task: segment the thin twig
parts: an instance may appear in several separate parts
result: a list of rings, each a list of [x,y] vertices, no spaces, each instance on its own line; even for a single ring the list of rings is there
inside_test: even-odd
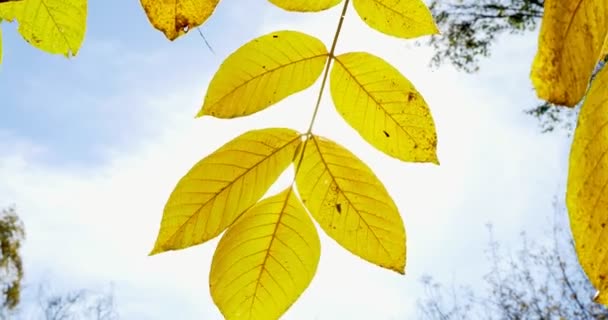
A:
[[[199,34],[202,38],[207,47],[211,52],[211,53],[215,55],[215,52],[209,43],[204,35],[200,29],[200,27],[197,27],[197,30]],[[3,0],[0,0],[1,1]]]
[[[294,183],[304,157],[305,151],[308,144],[309,140],[311,140],[313,126],[320,107],[320,103],[322,99],[324,90],[326,85],[328,76],[330,69],[331,63],[334,57],[334,54],[337,43],[342,27],[349,3],[349,0],[346,0],[343,7],[337,27],[329,54],[328,53],[328,58],[321,85],[317,98],[316,104],[311,118],[309,126],[306,133],[306,139],[302,148],[298,162],[295,168],[294,180],[293,180],[292,184]]]

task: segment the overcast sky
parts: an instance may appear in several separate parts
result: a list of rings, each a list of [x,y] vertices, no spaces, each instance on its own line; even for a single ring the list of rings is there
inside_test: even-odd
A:
[[[138,1],[90,1],[87,36],[79,55],[70,60],[36,51],[21,39],[14,24],[2,23],[4,58],[0,71],[0,207],[15,205],[26,226],[27,240],[23,249],[26,272],[26,304],[39,281],[48,281],[58,289],[101,288],[112,282],[122,319],[221,319],[208,291],[209,266],[217,240],[184,250],[148,257],[157,233],[164,203],[178,180],[197,161],[245,130],[278,126],[306,130],[319,84],[253,116],[237,120],[193,119],[202,102],[210,78],[227,55],[252,38],[277,30],[291,29],[309,33],[329,43],[334,33],[340,7],[320,14],[289,14],[262,1],[224,0],[202,30],[215,51],[213,55],[195,31],[171,43],[150,26]],[[321,233],[322,253],[317,274],[309,288],[285,315],[286,319],[415,319],[417,299],[424,297],[419,278],[428,274],[443,282],[478,284],[487,267],[483,251],[488,239],[485,223],[493,222],[497,240],[516,248],[520,230],[540,236],[553,214],[552,199],[563,196],[569,139],[564,133],[541,134],[536,120],[522,112],[536,103],[528,76],[536,45],[536,35],[501,38],[492,58],[484,61],[480,74],[466,75],[447,67],[435,71],[427,67],[433,51],[415,47],[412,42],[386,36],[366,27],[350,7],[336,52],[367,51],[388,60],[413,82],[429,103],[437,128],[440,165],[403,163],[384,155],[367,145],[337,114],[326,94],[314,131],[348,147],[376,172],[397,204],[406,225],[408,255],[405,276],[376,267],[346,252]],[[289,181],[290,171],[269,192],[280,191]]]

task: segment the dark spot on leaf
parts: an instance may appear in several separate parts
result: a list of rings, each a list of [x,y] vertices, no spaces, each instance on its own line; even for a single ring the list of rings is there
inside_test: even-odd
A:
[[[383,132],[386,137],[390,137],[389,133],[388,132],[383,130]]]
[[[338,212],[339,213],[341,213],[342,212],[341,205],[339,202],[337,205],[336,203],[336,208]]]
[[[415,100],[415,94],[413,92],[409,92],[408,95],[408,102],[411,102],[414,98]]]
[[[602,223],[601,226],[603,228],[605,228],[606,224],[607,223]]]
[[[264,65],[261,66],[263,67],[261,68],[266,69],[266,66]]]
[[[273,39],[274,37],[275,39],[279,37],[278,35],[273,35]]]

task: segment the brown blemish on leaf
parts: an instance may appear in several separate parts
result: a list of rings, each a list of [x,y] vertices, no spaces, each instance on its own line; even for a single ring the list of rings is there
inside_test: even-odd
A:
[[[413,92],[409,92],[408,95],[408,102],[413,102],[411,101],[415,99],[415,94]]]

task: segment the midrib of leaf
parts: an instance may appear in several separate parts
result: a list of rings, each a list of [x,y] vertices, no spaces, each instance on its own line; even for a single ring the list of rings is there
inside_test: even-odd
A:
[[[347,10],[350,0],[345,0],[340,17],[328,56],[326,66],[324,72],[322,81],[317,97],[317,99],[309,125],[309,126],[305,134],[307,138],[304,142],[300,156],[297,164],[292,182],[292,185],[294,185],[296,181],[296,177],[298,173],[302,163],[306,149],[308,145],[308,142],[312,136],[312,129],[314,125],[320,106],[321,101],[324,93],[332,61],[335,59],[335,51]]]
[[[578,2],[572,14],[572,18],[570,19],[569,20],[567,27],[564,33],[564,39],[569,37],[570,35],[571,28],[578,13],[582,6],[583,2],[587,1],[585,0],[578,0]],[[564,49],[566,45],[566,41],[559,41],[558,51],[560,52],[564,51]],[[608,34],[606,34],[604,40],[602,47],[601,46],[600,51],[608,41]],[[603,58],[601,56],[597,58],[599,59]]]
[[[569,34],[574,21],[580,8],[581,8],[582,4],[585,0],[578,0],[578,2],[573,12],[572,17],[569,22],[565,32],[565,37],[568,37]],[[562,49],[565,45],[565,41],[560,41],[561,47]]]
[[[260,271],[256,279],[256,286],[252,298],[249,310],[253,310],[253,308],[261,280],[262,275],[265,270],[265,266],[270,255],[270,251],[274,242],[274,241],[277,236],[277,232],[280,225],[292,192],[293,192],[293,188],[290,187],[282,206],[274,229],[271,235],[271,239],[268,245],[268,249],[266,250],[264,259],[260,267]],[[251,319],[251,311],[249,314],[249,319]],[[281,287],[277,281],[277,286]]]
[[[351,200],[344,191],[329,168],[329,164],[325,159],[317,142],[314,136],[311,138],[315,146],[320,158],[327,172],[340,191],[348,202],[351,207],[352,207],[371,233],[374,237],[380,246],[384,251],[388,257],[393,258],[389,251],[385,248],[383,244],[372,228],[370,226],[363,216],[355,206]],[[377,199],[376,199],[378,202],[383,202]]]
[[[43,5],[47,13],[51,19],[57,30],[61,36],[64,40],[71,54],[73,55],[75,51],[74,50],[71,46],[68,39],[67,38],[64,33],[65,32],[62,32],[60,27],[55,18],[51,13],[51,12],[48,6],[45,1],[46,0],[40,0],[42,5]],[[23,0],[26,1],[28,0]]]
[[[167,242],[171,242],[174,241],[175,237],[182,232],[185,227],[189,224],[194,217],[199,215],[201,210],[207,206],[210,202],[215,201],[218,195],[225,191],[228,188],[232,187],[234,183],[259,166],[263,162],[274,156],[276,154],[302,137],[303,136],[299,135],[298,136],[274,151],[270,154],[263,158],[234,179],[225,186],[212,197],[204,203],[200,205],[200,207],[178,228]],[[234,221],[238,220],[240,216],[248,210],[248,208],[242,212],[235,217]],[[249,207],[250,209],[255,203]]]
[[[329,56],[329,54],[321,54],[317,55],[289,62],[289,63],[277,66],[277,67],[267,70],[245,81],[232,89],[211,105],[211,106],[215,106],[231,95],[236,91],[246,86],[251,82],[260,78],[268,74],[295,64],[302,62],[316,59],[325,56]]]
[[[376,0],[372,0],[381,6],[387,9],[400,17],[408,20],[413,22],[416,21],[412,19],[407,17],[407,16],[400,12],[385,4],[381,1]],[[400,0],[403,1],[405,0]]]
[[[363,91],[373,100],[375,104],[381,108],[384,111],[385,115],[389,117],[397,126],[403,132],[413,141],[416,146],[418,143],[412,136],[409,132],[407,132],[403,126],[386,110],[385,106],[381,103],[368,91],[365,88],[343,63],[336,57],[335,59],[337,62],[361,89]]]

